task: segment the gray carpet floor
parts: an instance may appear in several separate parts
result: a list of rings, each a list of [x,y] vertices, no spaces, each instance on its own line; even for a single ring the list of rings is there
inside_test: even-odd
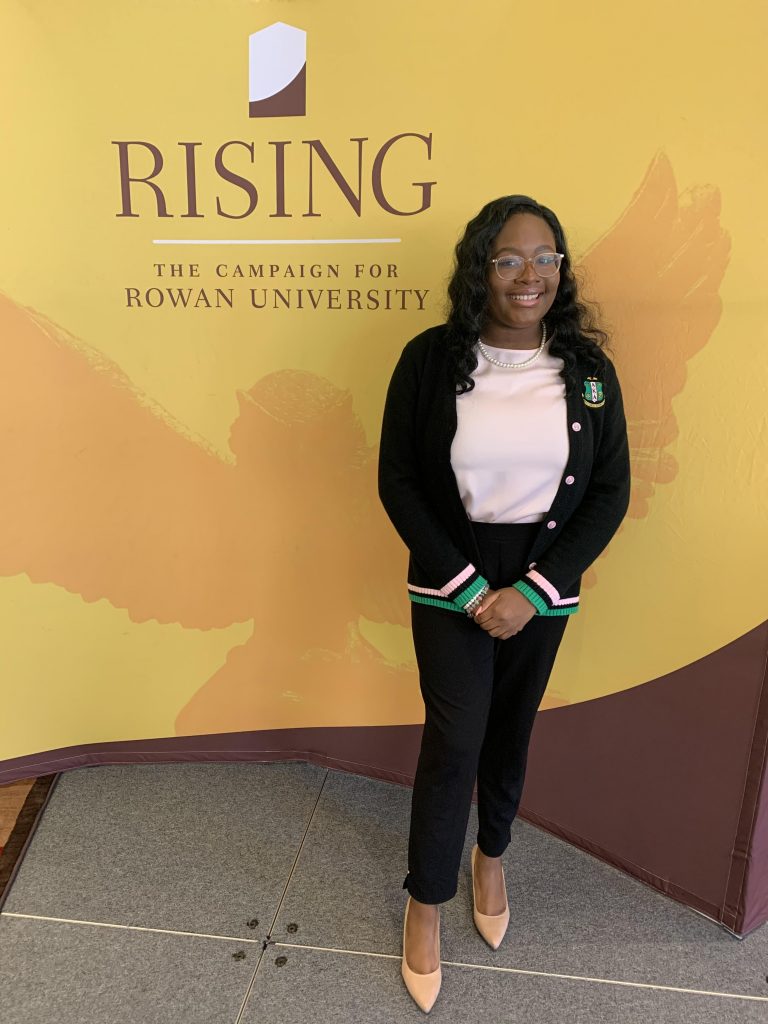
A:
[[[0,916],[0,1021],[4,1024],[295,1024],[359,1024],[423,1020],[399,977],[410,789],[297,762],[269,764],[143,765],[86,768],[65,773],[56,787]],[[511,913],[510,927],[498,952],[487,947],[472,925],[469,856],[478,824],[472,807],[456,898],[441,907],[442,990],[429,1016],[433,1021],[544,1024],[719,1024],[768,1022],[768,925],[739,940],[720,926],[518,818],[504,862]]]

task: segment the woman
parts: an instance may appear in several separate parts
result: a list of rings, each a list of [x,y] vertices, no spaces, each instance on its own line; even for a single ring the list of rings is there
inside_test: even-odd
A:
[[[507,928],[509,911],[501,861],[521,798],[530,734],[569,616],[579,611],[581,576],[612,538],[628,508],[630,476],[625,416],[617,373],[604,351],[607,337],[580,302],[564,232],[554,212],[527,196],[513,195],[488,203],[468,225],[456,248],[447,323],[428,329],[407,343],[393,372],[386,399],[380,445],[379,491],[383,506],[409,550],[408,584],[414,642],[425,709],[425,724],[412,795],[401,972],[414,1001],[428,1013],[440,989],[439,904],[455,896],[474,783],[478,788],[478,835],[471,857],[475,925],[491,947],[497,948]]]

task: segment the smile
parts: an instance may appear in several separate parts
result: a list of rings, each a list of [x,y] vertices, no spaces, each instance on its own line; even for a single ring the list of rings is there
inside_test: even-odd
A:
[[[523,305],[533,305],[537,303],[543,293],[522,293],[524,294],[512,295],[507,296],[510,300]]]

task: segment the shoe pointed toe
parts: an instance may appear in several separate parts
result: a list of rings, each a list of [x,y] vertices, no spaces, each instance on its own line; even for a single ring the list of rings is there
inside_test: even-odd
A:
[[[428,1013],[434,1005],[441,987],[442,975],[440,962],[435,971],[426,974],[413,971],[408,964],[405,951],[405,941],[408,912],[410,901],[410,896],[406,905],[403,927],[403,951],[401,967],[401,973],[408,992],[422,1011]],[[440,943],[438,930],[438,959],[440,955]]]
[[[442,977],[440,968],[430,974],[418,974],[412,971],[404,963],[402,973],[405,984],[412,998],[422,1011],[427,1013],[432,1009],[440,990]]]
[[[483,938],[493,950],[497,950],[501,943],[506,933],[509,922],[509,911],[508,909],[500,915],[483,915],[476,911],[474,913],[474,921],[477,929]]]
[[[506,933],[508,927],[510,916],[508,901],[504,911],[497,915],[486,915],[479,912],[476,907],[475,866],[476,855],[478,848],[476,843],[472,850],[471,860],[473,898],[473,917],[476,928],[488,945],[494,950],[498,949]]]

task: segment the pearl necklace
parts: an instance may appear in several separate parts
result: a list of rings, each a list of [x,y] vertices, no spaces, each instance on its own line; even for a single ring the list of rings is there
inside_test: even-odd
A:
[[[542,338],[539,346],[531,357],[521,362],[507,362],[497,359],[490,355],[483,343],[481,338],[478,338],[478,345],[484,357],[493,364],[504,368],[519,369],[525,368],[531,365],[539,358],[543,351],[547,336],[545,321],[541,321],[542,327]]]

